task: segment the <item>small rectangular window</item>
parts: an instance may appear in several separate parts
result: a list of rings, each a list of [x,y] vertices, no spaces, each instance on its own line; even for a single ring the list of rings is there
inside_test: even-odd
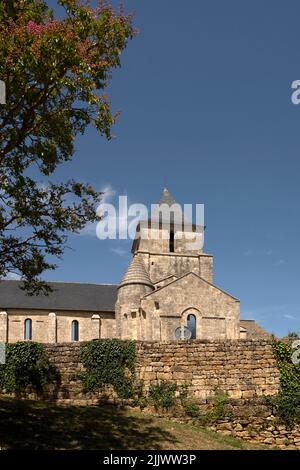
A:
[[[172,229],[170,232],[169,246],[169,250],[170,252],[174,252],[174,232]]]

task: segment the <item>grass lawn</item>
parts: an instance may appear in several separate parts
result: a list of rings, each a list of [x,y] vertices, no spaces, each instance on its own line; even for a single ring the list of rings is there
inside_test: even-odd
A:
[[[75,406],[61,406],[47,403],[9,399],[0,399],[0,448],[5,449],[90,449],[119,450],[127,449],[140,450],[206,449],[255,449],[260,448],[231,437],[225,437],[210,431],[203,430],[191,425],[174,423],[167,419],[147,415],[134,411],[122,410],[114,406],[89,407]]]

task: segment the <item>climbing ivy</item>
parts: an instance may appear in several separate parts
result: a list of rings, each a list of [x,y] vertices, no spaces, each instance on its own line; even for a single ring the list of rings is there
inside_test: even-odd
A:
[[[290,427],[300,423],[300,364],[293,364],[292,357],[295,351],[290,343],[274,340],[272,345],[274,356],[275,356],[280,374],[280,390],[278,395],[273,398],[267,398],[267,403],[272,406],[275,414],[276,414],[280,421]]]
[[[42,393],[44,386],[52,379],[52,369],[49,363],[47,354],[42,344],[31,342],[19,342],[6,345],[6,363],[1,365],[0,366],[0,388],[2,392],[9,393],[13,393],[19,396],[29,385],[36,393]]]
[[[127,341],[116,339],[102,339],[95,340],[82,344],[80,354],[82,363],[85,370],[79,374],[83,387],[85,391],[94,391],[106,385],[112,385],[114,389],[117,393],[119,398],[127,399],[132,397],[134,392],[135,371],[136,349],[136,345],[134,341]]]

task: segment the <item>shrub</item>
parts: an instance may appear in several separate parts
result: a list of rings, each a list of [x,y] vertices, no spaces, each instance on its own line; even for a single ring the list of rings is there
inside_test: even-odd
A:
[[[214,405],[213,411],[214,417],[216,421],[224,417],[225,411],[225,407],[228,402],[228,393],[221,390],[222,389],[215,388],[214,393],[213,403]]]
[[[148,400],[153,403],[155,409],[169,409],[176,405],[176,393],[177,387],[175,383],[164,381],[160,382],[162,383],[156,384],[152,384],[149,389]]]
[[[194,399],[192,399],[188,398],[188,386],[189,385],[185,384],[180,387],[179,396],[182,408],[183,408],[186,415],[195,418],[199,416],[199,407],[198,402]]]
[[[191,417],[193,418],[197,418],[199,415],[200,409],[199,411],[199,406],[196,400],[188,399],[182,403],[182,405],[186,415]]]
[[[199,423],[203,425],[205,425],[212,424],[217,422],[224,417],[225,413],[225,407],[228,401],[228,396],[227,392],[225,392],[217,388],[214,389],[213,404],[213,409],[210,411],[206,413],[199,416]]]

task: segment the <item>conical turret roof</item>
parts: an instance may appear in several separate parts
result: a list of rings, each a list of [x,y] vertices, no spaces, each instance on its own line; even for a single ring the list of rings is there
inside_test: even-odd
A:
[[[152,283],[143,261],[139,256],[134,256],[125,274],[122,279],[119,287],[126,285],[133,284],[138,284],[147,285],[153,287]]]

